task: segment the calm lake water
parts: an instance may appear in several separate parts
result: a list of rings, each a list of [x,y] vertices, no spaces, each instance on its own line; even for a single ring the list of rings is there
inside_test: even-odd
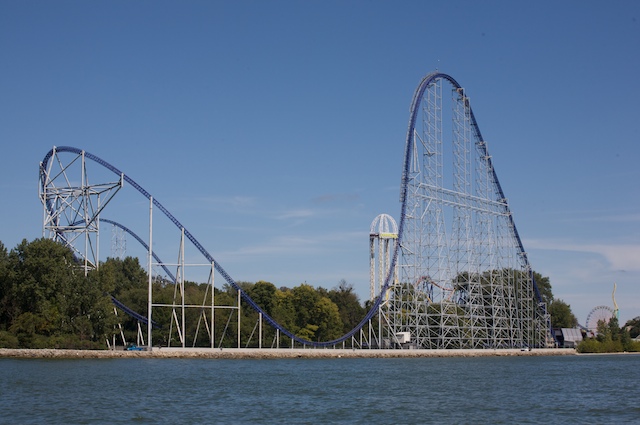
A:
[[[601,424],[640,423],[640,355],[609,355],[604,356],[446,358],[398,359],[294,359],[272,360],[152,359],[89,359],[67,360],[0,359],[0,422],[4,424],[85,424],[108,423],[145,424],[235,424],[239,423],[344,424],[548,424],[556,423]]]

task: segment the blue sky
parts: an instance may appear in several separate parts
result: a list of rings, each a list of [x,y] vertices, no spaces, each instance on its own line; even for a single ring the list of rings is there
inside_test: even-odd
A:
[[[437,69],[453,76],[467,91],[534,270],[550,277],[555,296],[569,303],[582,324],[595,305],[612,305],[611,292],[615,281],[622,322],[640,315],[640,131],[638,126],[640,90],[640,2],[544,1],[535,2],[477,1],[424,2],[330,1],[285,2],[39,1],[1,1],[0,6],[0,108],[1,176],[0,241],[11,250],[24,238],[31,240],[42,235],[42,208],[38,198],[38,163],[53,146],[76,146],[100,157],[124,171],[161,201],[198,239],[236,281],[268,280],[281,287],[305,283],[332,288],[342,279],[354,285],[362,300],[368,297],[368,235],[370,223],[381,212],[399,218],[399,185],[409,108],[414,89],[424,75]],[[148,207],[142,197],[122,191],[104,214],[145,235]],[[156,236],[167,262],[177,258],[177,237],[168,233]],[[135,253],[133,242],[128,240],[128,252]]]

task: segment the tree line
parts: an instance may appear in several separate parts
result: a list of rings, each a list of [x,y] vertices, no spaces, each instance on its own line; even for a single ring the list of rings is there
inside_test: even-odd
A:
[[[136,258],[108,259],[86,274],[71,249],[43,237],[30,242],[24,240],[10,251],[0,242],[0,347],[15,348],[74,348],[103,349],[110,340],[137,341],[139,322],[121,311],[114,315],[112,296],[132,310],[146,317],[148,294],[148,274]],[[310,341],[326,341],[336,339],[355,327],[365,315],[369,305],[361,303],[352,285],[343,280],[330,290],[303,283],[293,288],[279,287],[269,282],[238,282],[239,286],[271,317],[297,336]],[[184,336],[177,335],[172,308],[158,308],[153,310],[153,320],[159,326],[153,330],[153,345],[181,345],[180,336],[187,346],[207,346],[213,338],[216,347],[235,347],[239,338],[248,347],[271,347],[278,340],[275,329],[263,325],[262,340],[258,340],[259,315],[242,300],[239,318],[236,309],[224,307],[237,305],[237,291],[227,283],[220,288],[214,288],[215,307],[213,321],[215,325],[212,333],[203,320],[212,321],[210,316],[201,317],[203,309],[186,309]],[[540,295],[548,307],[553,328],[576,327],[577,321],[568,304],[554,297],[548,277],[534,273]],[[208,283],[184,282],[185,304],[200,305],[210,295]],[[176,285],[167,280],[155,279],[153,283],[154,303],[171,304],[175,298]],[[282,346],[291,342],[283,338],[278,343]]]
[[[148,288],[148,274],[136,258],[108,259],[86,274],[70,249],[51,240],[42,238],[29,242],[25,240],[9,252],[0,241],[0,348],[72,348],[95,349],[105,348],[108,341],[137,341],[139,321],[119,311],[116,317],[112,296],[131,310],[143,316],[147,316]],[[303,283],[294,288],[278,287],[269,282],[238,282],[239,286],[276,321],[301,338],[313,341],[324,341],[337,338],[357,325],[366,312],[352,286],[342,279],[332,290]],[[276,331],[265,325],[260,342],[255,327],[259,315],[242,300],[239,318],[236,309],[224,307],[237,305],[237,290],[226,283],[222,288],[214,288],[215,312],[213,337],[205,331],[206,325],[199,317],[204,309],[186,309],[184,335],[185,345],[207,346],[213,338],[217,347],[236,347],[239,336],[244,346],[273,346]],[[172,308],[154,308],[152,319],[158,326],[154,327],[152,344],[157,345],[180,345]],[[154,304],[172,304],[176,295],[176,285],[165,279],[154,279],[153,284]],[[185,304],[200,305],[209,295],[210,285],[188,281],[184,283]],[[288,343],[284,337],[280,344]]]
[[[618,318],[614,316],[607,322],[600,320],[597,325],[597,329],[594,335],[589,336],[579,343],[577,347],[578,352],[585,353],[602,353],[625,352],[640,352],[640,342],[632,340],[640,335],[640,316],[630,320],[621,328],[619,324]]]

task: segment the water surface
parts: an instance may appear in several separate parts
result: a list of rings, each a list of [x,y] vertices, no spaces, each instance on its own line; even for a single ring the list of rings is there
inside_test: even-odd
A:
[[[359,423],[368,424],[533,424],[546,423],[609,424],[640,423],[637,395],[640,388],[640,356],[631,355],[597,356],[440,358],[326,359],[274,359],[262,360],[182,359],[0,359],[0,424],[96,424],[101,423],[156,424],[193,423],[222,424],[254,423],[275,424]]]

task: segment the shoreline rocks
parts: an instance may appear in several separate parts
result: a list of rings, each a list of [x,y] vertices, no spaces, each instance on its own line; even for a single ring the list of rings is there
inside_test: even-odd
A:
[[[154,348],[150,351],[96,350],[35,349],[0,349],[0,358],[32,358],[45,359],[49,358],[66,359],[129,358],[178,358],[185,359],[189,358],[224,359],[277,359],[300,358],[412,358],[435,357],[490,357],[513,356],[550,356],[573,355],[577,354],[574,349],[534,349],[530,351],[523,351],[519,349],[469,349],[429,350],[407,349],[403,350],[347,349],[300,349],[249,349],[226,348],[222,349],[200,348],[164,348]]]

